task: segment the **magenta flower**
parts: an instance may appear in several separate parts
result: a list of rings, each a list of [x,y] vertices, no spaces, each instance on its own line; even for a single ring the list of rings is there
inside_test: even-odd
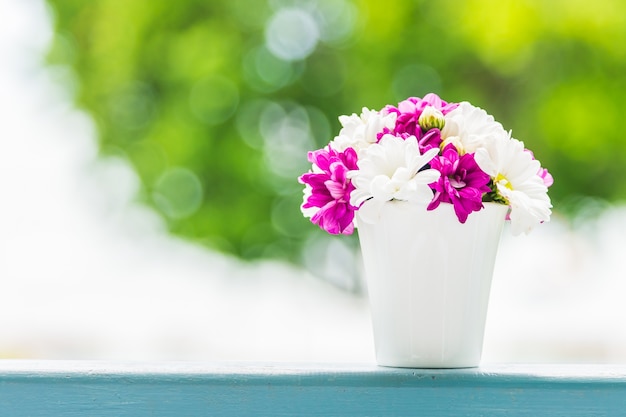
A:
[[[441,132],[439,128],[434,128],[429,130],[421,136],[418,140],[419,147],[421,152],[424,153],[429,150],[433,148],[437,148],[442,144]]]
[[[350,194],[355,187],[347,176],[348,171],[357,169],[357,154],[353,148],[348,148],[342,152],[338,152],[329,147],[308,153],[308,159],[313,165],[313,171],[299,176],[299,182],[306,185],[304,201],[301,208],[304,215],[311,218],[311,222],[331,234],[352,234],[354,229],[354,211],[358,208],[350,205]]]
[[[400,137],[403,134],[413,135],[417,138],[420,145],[420,150],[423,152],[433,147],[438,147],[442,141],[439,129],[434,128],[424,131],[420,126],[418,121],[425,108],[430,106],[439,111],[444,115],[458,107],[458,103],[448,103],[442,100],[436,94],[430,93],[421,98],[412,97],[399,103],[398,107],[388,106],[384,109],[388,113],[397,113],[396,124],[394,130],[385,133],[390,133]]]
[[[469,214],[474,211],[478,211],[483,208],[482,194],[491,190],[488,184],[490,180],[489,175],[482,171],[474,160],[473,154],[468,153],[461,156],[453,145],[449,144],[444,149],[441,155],[430,161],[431,168],[438,170],[441,174],[438,181],[429,185],[435,192],[434,198],[426,209],[434,210],[443,202],[453,204],[455,213],[461,223],[465,223]]]

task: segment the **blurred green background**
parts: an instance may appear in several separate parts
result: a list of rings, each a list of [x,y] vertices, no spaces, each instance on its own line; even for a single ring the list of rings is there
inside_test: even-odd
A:
[[[49,0],[55,23],[56,38],[48,56],[50,65],[68,68],[65,82],[75,95],[77,104],[92,115],[97,125],[102,155],[117,155],[129,160],[142,180],[142,199],[166,217],[172,232],[245,259],[278,258],[301,263],[303,249],[318,239],[331,239],[300,215],[302,188],[295,179],[309,168],[305,152],[324,146],[339,131],[338,115],[359,112],[363,106],[378,109],[406,98],[435,92],[448,101],[468,101],[485,109],[528,146],[556,178],[551,193],[556,214],[571,219],[581,210],[597,206],[596,201],[621,201],[626,195],[626,183],[621,172],[626,163],[626,142],[618,128],[626,112],[626,1],[530,0],[435,1],[377,0],[190,0],[178,2],[160,0]]]

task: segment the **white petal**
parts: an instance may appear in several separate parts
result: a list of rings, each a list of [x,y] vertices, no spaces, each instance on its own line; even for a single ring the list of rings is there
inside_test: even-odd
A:
[[[497,173],[497,168],[495,162],[491,157],[491,156],[486,148],[480,148],[475,151],[474,157],[475,161],[481,170],[486,173],[492,178],[496,177]]]
[[[397,192],[394,196],[396,199],[415,203],[426,204],[432,200],[433,196],[433,192],[428,185],[415,182],[416,181],[412,181],[404,185],[402,189]]]
[[[366,223],[373,224],[377,223],[380,218],[380,214],[383,204],[385,204],[385,201],[378,200],[374,199],[369,200],[365,201],[358,211],[358,215],[361,220]]]
[[[432,183],[436,181],[440,178],[441,174],[440,172],[434,169],[427,169],[417,173],[414,177],[413,181],[422,184],[428,184]]]
[[[511,233],[515,235],[522,233],[529,233],[534,227],[543,222],[548,222],[550,219],[552,206],[546,192],[535,197],[521,191],[509,191],[507,197],[510,203],[511,209],[510,217],[511,221]]]
[[[350,204],[355,207],[359,207],[363,202],[369,198],[371,198],[371,193],[367,190],[359,189],[357,188],[351,192],[350,197]]]
[[[390,179],[383,175],[379,175],[374,177],[370,184],[370,193],[375,199],[379,199],[383,201],[387,201],[391,199],[395,190],[391,189],[390,184]]]
[[[474,152],[481,147],[485,146],[485,143],[495,137],[506,136],[506,132],[500,123],[496,122],[493,117],[482,109],[474,106],[467,102],[461,102],[457,108],[450,112],[445,117],[446,122],[442,132],[442,137],[444,141],[449,137],[455,137],[455,141],[459,141],[466,152]]]

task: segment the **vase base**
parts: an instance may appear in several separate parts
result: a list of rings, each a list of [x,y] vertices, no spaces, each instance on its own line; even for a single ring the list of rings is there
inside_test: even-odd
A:
[[[476,364],[467,364],[463,365],[449,364],[397,364],[386,364],[378,363],[377,365],[381,367],[390,368],[418,369],[459,369],[476,368],[480,365]]]
[[[428,358],[424,357],[420,358],[394,357],[389,357],[385,358],[381,357],[377,357],[376,361],[378,365],[383,367],[404,368],[437,369],[449,369],[472,368],[478,367],[480,362],[480,358],[470,356],[461,357],[435,358]]]

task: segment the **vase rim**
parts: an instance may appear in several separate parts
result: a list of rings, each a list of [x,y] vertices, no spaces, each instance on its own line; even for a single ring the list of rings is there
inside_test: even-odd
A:
[[[457,218],[454,209],[454,204],[446,202],[442,203],[436,208],[432,210],[427,209],[428,204],[424,203],[412,202],[404,200],[388,200],[381,206],[378,219],[385,212],[391,212],[399,214],[406,213],[406,215],[413,215],[409,213],[422,213],[430,218],[433,216],[453,216]],[[495,202],[484,202],[482,209],[469,213],[468,220],[476,216],[481,217],[487,215],[499,217],[501,216],[504,221],[506,214],[509,209],[508,205]],[[357,220],[367,223],[372,221],[364,221],[357,210]]]
[[[441,207],[448,207],[443,210],[453,210],[454,208],[453,204],[448,202],[443,202],[436,208],[432,210],[427,209],[428,204],[426,203],[413,202],[404,200],[398,200],[394,199],[385,202],[384,205],[392,205],[411,206],[423,208],[425,210],[430,212],[434,212],[443,208]],[[482,202],[483,208],[475,212],[470,213],[470,216],[475,213],[483,210],[488,207],[492,207],[492,210],[502,206],[502,210],[509,209],[508,205],[492,201]]]

